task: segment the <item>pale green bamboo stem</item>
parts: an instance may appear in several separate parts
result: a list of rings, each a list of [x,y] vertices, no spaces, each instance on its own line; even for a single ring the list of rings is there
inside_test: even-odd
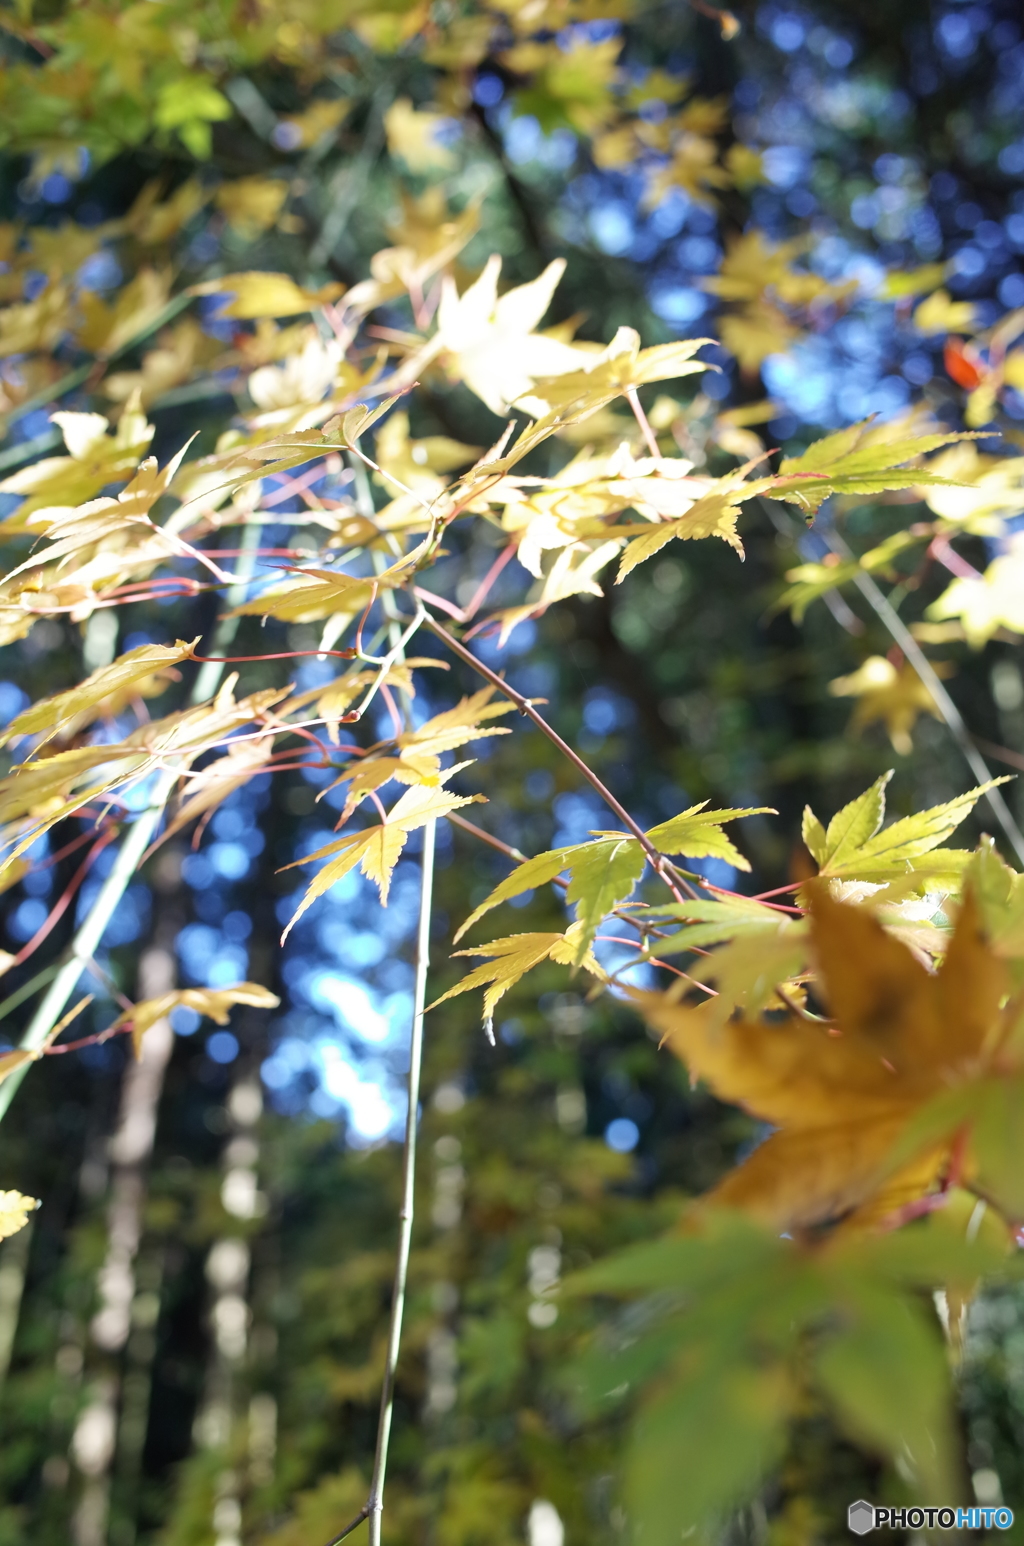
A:
[[[421,874],[421,892],[417,941],[415,995],[408,1079],[408,1100],[402,1168],[402,1200],[400,1214],[400,1228],[374,1466],[366,1512],[369,1522],[369,1546],[380,1546],[384,1489],[393,1411],[395,1380],[400,1349],[414,1213],[417,1131],[427,974],[429,965],[429,949],[436,824],[432,819],[424,828]]]

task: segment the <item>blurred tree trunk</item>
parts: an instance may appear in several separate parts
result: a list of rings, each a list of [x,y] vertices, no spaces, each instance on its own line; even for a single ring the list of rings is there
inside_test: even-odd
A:
[[[153,1149],[159,1101],[175,1035],[168,1020],[162,1019],[147,1030],[138,1058],[128,1066],[124,1080],[117,1126],[109,1145],[111,1177],[107,1219],[107,1250],[97,1278],[98,1308],[90,1324],[89,1339],[95,1353],[87,1400],[75,1426],[71,1447],[72,1462],[85,1481],[71,1522],[74,1546],[104,1546],[108,1539],[112,1466],[119,1446],[119,1416],[130,1411],[133,1436],[139,1423],[137,1375],[145,1371],[134,1370],[125,1403],[124,1350],[129,1339],[137,1290],[136,1260],[141,1238],[148,1166]],[[140,957],[138,980],[139,998],[151,998],[170,991],[175,985],[175,961],[159,928],[157,941]]]

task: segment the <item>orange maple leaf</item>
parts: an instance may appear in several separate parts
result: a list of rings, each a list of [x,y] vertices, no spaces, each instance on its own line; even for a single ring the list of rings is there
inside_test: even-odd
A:
[[[933,974],[865,908],[836,902],[823,884],[813,887],[811,930],[822,996],[831,1010],[831,1022],[791,1016],[784,1020],[735,1019],[720,1027],[713,1023],[711,1002],[692,1009],[666,995],[639,993],[635,997],[647,1021],[662,1033],[665,1043],[719,1096],[771,1124],[775,1131],[717,1185],[708,1200],[740,1209],[784,1230],[840,1221],[875,1224],[948,1183],[962,1148],[963,1114],[953,1113],[894,1166],[886,1161],[914,1117],[953,1087],[982,1079],[992,1066],[993,1034],[1006,981],[1005,970],[986,945],[974,899],[967,893],[943,966]]]

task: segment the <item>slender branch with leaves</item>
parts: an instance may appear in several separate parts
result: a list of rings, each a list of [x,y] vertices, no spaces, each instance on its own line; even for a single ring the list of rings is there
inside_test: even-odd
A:
[[[721,303],[711,336],[644,339],[639,328],[567,316],[564,256],[521,281],[486,230],[488,198],[518,207],[543,263],[555,224],[539,225],[485,99],[507,91],[556,148],[568,136],[595,177],[631,174],[645,208],[721,210],[768,177],[759,149],[727,135],[728,108],[670,72],[622,61],[623,17],[579,7],[409,7],[257,21],[242,3],[194,16],[176,5],[122,13],[90,5],[36,24],[25,5],[6,20],[4,141],[46,192],[55,142],[103,162],[145,143],[189,174],[147,183],[111,221],[2,228],[2,393],[0,643],[20,663],[54,636],[76,641],[76,681],[34,694],[0,731],[0,886],[13,892],[41,865],[79,856],[58,900],[1,966],[12,982],[0,1015],[21,1037],[0,1053],[0,1117],[62,1058],[130,1034],[136,1054],[150,1028],[179,1009],[226,1026],[234,1010],[277,1008],[269,981],[209,982],[147,999],[74,997],[84,977],[111,988],[99,952],[135,877],[204,832],[239,791],[300,773],[337,821],[276,872],[303,872],[279,944],[357,872],[386,904],[411,834],[423,833],[398,1221],[373,1468],[365,1504],[330,1546],[366,1522],[379,1546],[414,1236],[422,1065],[442,1005],[473,992],[491,1049],[499,1004],[556,973],[657,1039],[662,1063],[762,1123],[762,1137],[699,1196],[679,1205],[670,1231],[570,1277],[562,1303],[636,1301],[582,1351],[574,1372],[577,1412],[629,1411],[624,1506],[647,1546],[711,1534],[767,1481],[811,1403],[931,1504],[960,1486],[950,1369],[976,1285],[1017,1279],[1024,1218],[1020,1144],[1024,1098],[1024,879],[983,831],[962,849],[947,841],[987,807],[1019,866],[1024,836],[981,752],[968,697],[950,690],[931,647],[1014,647],[1024,637],[1021,442],[1011,423],[1024,373],[1024,311],[991,319],[945,292],[946,267],[888,271],[864,297],[858,276],[829,278],[802,234],[784,242],[734,221],[693,313]],[[742,588],[746,547],[770,542],[772,521],[791,565],[769,604],[799,626],[819,599],[867,645],[864,602],[887,648],[830,683],[831,697],[854,697],[853,735],[881,721],[901,757],[929,717],[941,721],[976,781],[886,821],[887,772],[824,821],[807,805],[786,882],[749,894],[751,832],[773,831],[752,774],[736,806],[674,794],[658,820],[641,813],[561,700],[550,705],[502,650],[640,586],[701,544]],[[858,304],[889,308],[922,337],[944,334],[957,411],[924,402],[827,431],[805,424],[784,452],[757,433],[777,412],[753,384],[766,361],[810,341]],[[443,822],[514,865],[494,887],[467,898],[453,946],[495,910],[555,886],[561,927],[501,934],[453,952],[476,963],[427,1005],[435,856]],[[610,824],[529,856],[465,809],[487,802],[487,764],[537,734],[566,789],[601,801]],[[389,244],[359,248],[384,168],[390,181]],[[26,1229],[36,1199],[0,1189],[0,1238]],[[732,359],[747,400],[728,407],[708,383]],[[233,176],[236,117],[265,170]],[[693,5],[727,45],[740,27],[729,11]],[[131,642],[131,622],[168,622],[174,643]],[[535,1326],[552,1325],[554,1280],[543,1282]],[[861,510],[884,511],[886,534],[865,538]],[[931,596],[914,622],[900,612],[915,591]]]

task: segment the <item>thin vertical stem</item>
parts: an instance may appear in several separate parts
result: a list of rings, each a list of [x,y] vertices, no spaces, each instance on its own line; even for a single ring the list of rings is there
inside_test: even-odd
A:
[[[639,400],[636,388],[631,386],[626,389],[626,396],[639,426],[648,449],[652,457],[659,458],[660,452],[650,424]]]
[[[384,1488],[393,1410],[395,1378],[400,1347],[414,1212],[416,1148],[426,986],[429,961],[429,943],[436,830],[436,822],[430,821],[424,829],[420,907],[417,937],[415,994],[408,1081],[408,1099],[402,1165],[402,1194],[399,1238],[375,1457],[367,1508],[370,1546],[380,1546]]]
[[[429,942],[435,850],[436,822],[430,821],[424,828],[419,919],[417,931],[414,1000],[407,1093],[408,1100],[402,1160],[400,1224],[374,1463],[368,1498],[363,1508],[328,1544],[337,1546],[367,1518],[369,1522],[369,1546],[380,1546],[384,1490],[393,1412],[395,1380],[400,1349],[414,1214],[418,1114],[426,988],[429,960]],[[386,589],[379,598],[385,615],[388,635],[395,660],[404,658],[405,640],[392,591]],[[360,513],[372,520],[375,512],[372,492],[363,462],[350,457]],[[411,724],[409,699],[403,690],[400,694],[407,726]],[[382,553],[373,551],[374,570],[379,573],[386,566]]]
[[[974,743],[958,709],[916,639],[870,575],[860,572],[854,578],[854,583],[901,649],[928,690],[976,779],[981,784],[992,779],[992,773]],[[1024,865],[1024,838],[999,789],[987,790],[986,798],[1019,862]],[[830,533],[825,538],[832,550],[845,559],[853,556],[845,541],[838,534]]]
[[[309,253],[309,263],[312,268],[328,263],[353,211],[363,196],[370,174],[384,144],[385,136],[384,118],[394,90],[386,84],[379,87],[371,99],[369,113],[362,133],[360,150],[353,162],[344,164],[329,189],[328,208],[319,233]]]
[[[112,868],[88,914],[75,935],[66,958],[27,1027],[19,1047],[26,1051],[38,1052],[63,1011],[84,970],[95,953],[114,912],[150,844],[181,770],[176,764],[161,770],[154,783],[150,803],[134,822],[122,844]],[[249,524],[244,531],[237,579],[226,594],[229,609],[241,603],[254,569],[260,537],[260,525]],[[200,668],[189,699],[193,706],[203,702],[215,693],[224,669],[224,661],[209,661]],[[0,1086],[0,1121],[4,1116],[32,1063],[28,1062],[15,1069]],[[214,651],[223,652],[233,639],[239,619],[223,615],[214,633]]]
[[[992,777],[991,772],[973,741],[960,712],[915,638],[871,576],[860,570],[853,578],[854,584],[910,662],[931,695],[941,716],[978,782],[986,784]],[[1024,865],[1024,836],[997,787],[986,792],[986,797],[1019,862]],[[778,532],[791,540],[796,540],[797,523],[772,500],[761,498],[759,502]],[[834,530],[817,529],[817,533],[837,557],[849,560],[855,557],[842,536]]]

